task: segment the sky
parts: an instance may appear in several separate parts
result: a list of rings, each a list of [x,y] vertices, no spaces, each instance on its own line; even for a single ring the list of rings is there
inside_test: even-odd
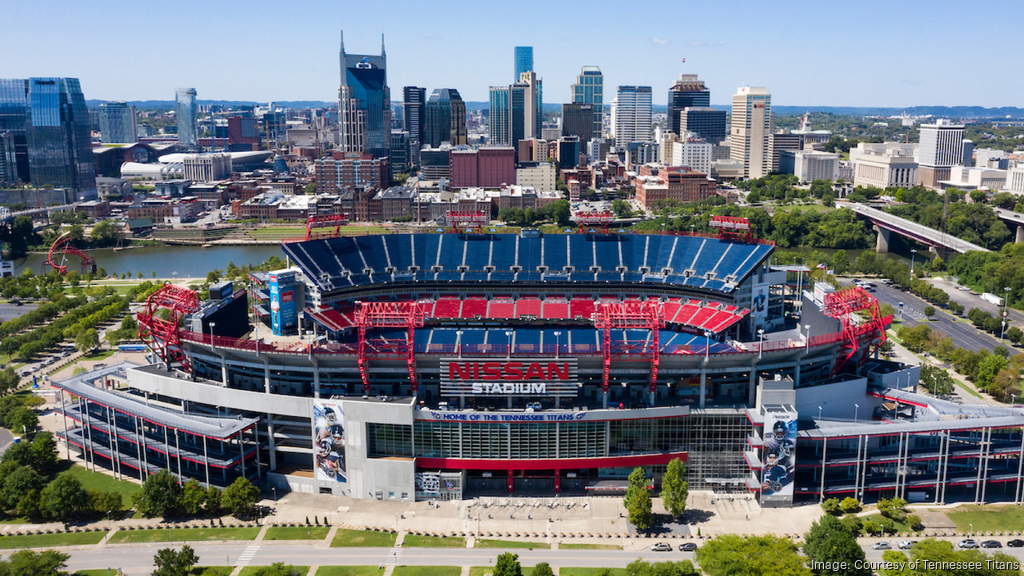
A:
[[[570,87],[583,65],[600,65],[605,81],[605,103],[610,103],[617,85],[652,85],[654,104],[666,104],[668,89],[680,73],[697,74],[710,88],[712,104],[728,104],[739,86],[766,86],[776,106],[1024,106],[1024,74],[1019,73],[1024,39],[1019,30],[1022,0],[995,0],[972,6],[950,0],[861,0],[857,2],[690,0],[648,2],[470,1],[410,1],[234,0],[154,2],[99,0],[80,2],[45,0],[0,0],[4,37],[0,54],[0,78],[47,76],[78,77],[88,100],[172,100],[177,87],[196,87],[200,100],[335,101],[339,79],[339,32],[343,26],[348,53],[379,54],[381,31],[385,34],[392,99],[399,102],[405,85],[456,88],[466,101],[487,101],[489,86],[513,82],[513,46],[534,46],[534,70],[543,81],[545,103],[570,102]]]

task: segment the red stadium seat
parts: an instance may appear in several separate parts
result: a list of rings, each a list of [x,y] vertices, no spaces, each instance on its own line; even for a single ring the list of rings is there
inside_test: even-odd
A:
[[[547,319],[565,319],[569,318],[569,303],[565,300],[548,298],[543,303],[542,318]]]
[[[459,318],[462,301],[456,298],[441,298],[436,303],[434,307],[434,313],[433,317],[438,318]]]
[[[507,319],[514,318],[515,301],[508,299],[492,299],[489,303],[487,314],[487,318],[500,319]]]
[[[590,319],[596,311],[596,307],[593,300],[581,298],[575,298],[569,302],[570,310],[570,317],[575,318]]]
[[[468,298],[463,301],[460,317],[470,319],[477,317],[485,317],[487,314],[487,309],[488,301],[483,298]]]
[[[541,302],[539,299],[531,298],[520,298],[516,303],[516,317],[529,316],[537,317],[539,318],[541,314]]]

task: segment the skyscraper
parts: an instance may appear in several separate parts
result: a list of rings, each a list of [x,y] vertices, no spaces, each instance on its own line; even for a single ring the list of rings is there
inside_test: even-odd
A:
[[[625,149],[629,143],[652,141],[651,131],[652,121],[652,91],[650,86],[619,86],[617,91],[614,133],[616,140],[615,144],[617,148]]]
[[[561,132],[563,136],[576,136],[583,147],[593,137],[594,117],[594,106],[591,104],[579,103],[562,104],[562,121]]]
[[[380,56],[352,54],[346,54],[342,33],[340,52],[339,120],[341,148],[343,152],[369,153],[375,158],[385,158],[389,156],[391,133],[391,114],[390,91],[387,85],[386,70],[386,55],[383,36]]]
[[[138,141],[135,107],[120,101],[111,101],[99,105],[99,121],[102,143],[133,143]]]
[[[530,72],[534,71],[533,64],[533,48],[529,46],[518,46],[514,48],[514,77],[515,81],[519,81],[524,72]]]
[[[176,111],[178,138],[178,143],[182,146],[189,150],[194,150],[198,149],[197,127],[197,114],[196,101],[197,91],[193,88],[179,88],[176,92]]]
[[[490,91],[490,107],[489,118],[490,144],[497,146],[517,146],[520,140],[541,137],[541,83],[532,71],[521,74],[520,81],[510,86],[491,86]]]
[[[939,119],[933,124],[921,124],[920,129],[920,142],[918,154],[919,165],[917,174],[918,178],[918,183],[930,188],[939,188],[941,180],[949,180],[952,166],[963,164],[964,157],[963,150],[963,139],[965,126],[961,124],[954,124],[948,120]]]
[[[760,178],[768,174],[772,169],[772,160],[770,143],[773,121],[771,110],[771,97],[765,87],[740,87],[732,99],[732,113],[730,137],[730,149],[731,159],[742,162],[744,170],[744,178]]]
[[[403,100],[404,128],[409,134],[411,154],[410,162],[419,166],[419,153],[425,139],[425,105],[426,97],[424,87],[406,86],[403,90]]]
[[[600,138],[603,134],[603,76],[598,66],[583,66],[575,84],[572,85],[572,103],[592,105],[593,119],[592,137]]]
[[[426,126],[424,130],[424,143],[432,147],[438,147],[444,142],[448,142],[453,145],[467,145],[466,110],[465,104],[457,90],[443,88],[434,90],[426,105]]]
[[[4,186],[16,184],[20,182],[19,175],[17,169],[15,145],[14,132],[7,130],[0,130],[0,186]]]
[[[14,161],[19,179],[37,186],[49,185],[72,190],[76,199],[94,199],[96,195],[96,167],[91,144],[91,126],[87,106],[77,78],[32,78],[27,80],[0,80],[0,131],[9,131],[5,142],[14,144]]]
[[[712,107],[686,107],[676,115],[679,120],[679,131],[676,135],[681,135],[687,132],[694,132],[700,135],[705,141],[717,145],[727,138],[726,125],[726,111],[716,109]]]
[[[679,115],[686,107],[710,107],[710,92],[703,82],[694,74],[680,74],[679,78],[668,91],[668,127],[677,135],[682,134]]]

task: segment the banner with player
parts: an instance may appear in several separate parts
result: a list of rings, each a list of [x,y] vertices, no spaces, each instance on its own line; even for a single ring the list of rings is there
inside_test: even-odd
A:
[[[795,443],[797,432],[797,414],[793,412],[766,412],[764,421],[763,464],[761,489],[762,501],[767,497],[774,499],[792,499],[795,468]]]
[[[313,400],[313,431],[315,462],[315,479],[320,480],[346,482],[345,452],[344,415],[341,402],[332,400]]]

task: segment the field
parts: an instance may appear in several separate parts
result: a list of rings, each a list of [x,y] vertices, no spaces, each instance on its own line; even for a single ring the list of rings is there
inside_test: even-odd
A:
[[[447,548],[466,548],[466,542],[464,538],[460,537],[447,537],[427,536],[409,535],[407,534],[403,541],[403,547],[424,547]]]
[[[460,576],[461,572],[461,567],[455,566],[398,566],[394,569],[393,576]]]
[[[1024,529],[1024,508],[1012,506],[962,506],[953,511],[946,512],[946,516],[955,524],[960,531],[967,532],[971,530],[971,523],[975,531],[1019,531]]]
[[[325,566],[318,569],[315,576],[381,576],[385,570],[372,566]]]
[[[247,566],[240,571],[239,576],[252,576],[258,573],[262,569],[267,567],[263,566]],[[309,566],[291,566],[293,574],[304,576],[309,572]]]
[[[499,548],[497,549],[514,548],[543,549],[550,549],[550,544],[534,542],[526,542],[498,540],[477,539],[474,545],[475,548]]]
[[[82,466],[73,465],[68,469],[74,477],[79,480],[86,491],[93,490],[99,490],[105,492],[117,492],[121,494],[124,508],[129,510],[133,505],[133,496],[141,490],[141,485],[130,482],[117,480],[110,476],[100,473],[91,471]]]
[[[330,547],[393,547],[396,540],[396,535],[388,532],[378,532],[363,530],[359,530],[339,529],[336,533]]]
[[[244,527],[242,528],[198,528],[176,529],[156,529],[125,531],[120,531],[111,537],[109,542],[116,543],[184,542],[210,541],[223,540],[254,540],[260,531],[260,527]]]
[[[91,545],[99,543],[106,536],[106,532],[99,532],[80,533],[36,534],[33,535],[19,536],[6,535],[0,538],[0,549],[46,547]]]
[[[312,526],[313,527],[299,526],[289,527],[281,526],[279,527],[270,527],[264,537],[264,540],[323,540],[330,531],[330,527]]]

